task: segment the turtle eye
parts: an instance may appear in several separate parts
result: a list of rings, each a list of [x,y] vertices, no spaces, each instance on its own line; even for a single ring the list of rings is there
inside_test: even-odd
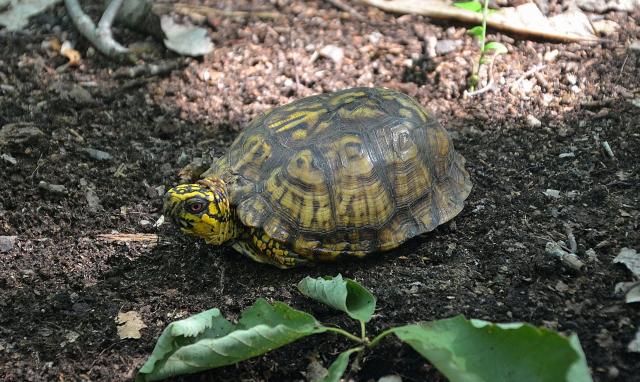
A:
[[[188,206],[189,212],[194,213],[198,213],[204,210],[205,204],[202,202],[197,201],[192,203]]]

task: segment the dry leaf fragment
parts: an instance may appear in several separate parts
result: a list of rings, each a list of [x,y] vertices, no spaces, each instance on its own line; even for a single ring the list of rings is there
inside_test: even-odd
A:
[[[80,63],[81,55],[78,51],[73,48],[72,44],[68,41],[64,41],[60,48],[60,54],[64,56],[69,60],[68,65],[73,66],[78,66]]]
[[[138,312],[134,311],[123,312],[119,312],[115,320],[118,325],[117,328],[118,335],[120,339],[127,339],[125,338],[137,339],[141,338],[140,330],[147,327],[142,320]]]
[[[635,276],[640,278],[640,254],[634,249],[624,247],[620,250],[619,255],[614,258],[614,263],[623,263]]]
[[[628,349],[631,353],[632,352],[640,353],[640,328],[639,328],[636,334],[634,339],[628,344]]]

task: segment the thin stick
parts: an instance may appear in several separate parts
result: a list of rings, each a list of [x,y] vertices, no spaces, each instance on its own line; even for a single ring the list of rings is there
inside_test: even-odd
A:
[[[276,19],[282,17],[281,13],[266,11],[243,11],[223,10],[199,5],[181,4],[183,3],[171,4],[161,4],[157,3],[152,6],[152,11],[159,13],[168,13],[173,11],[181,13],[187,13],[191,12],[200,14],[209,17],[214,16],[237,17],[254,17],[262,19]]]
[[[546,244],[545,248],[545,252],[549,255],[553,256],[559,259],[563,265],[576,271],[580,271],[584,265],[584,264],[574,253],[570,253],[563,250],[559,244],[553,241],[551,241]]]
[[[467,97],[472,97],[478,95],[479,95],[488,91],[495,89],[493,78],[491,78],[489,83],[484,87],[475,91],[471,92],[465,92]]]
[[[350,14],[355,18],[360,21],[368,21],[368,19],[357,11],[356,9],[340,0],[325,0],[335,6],[337,8]]]
[[[567,224],[565,224],[565,231],[566,233],[570,251],[575,254],[577,251],[577,244],[576,239],[572,231],[571,227]]]
[[[114,59],[131,62],[135,62],[135,57],[130,53],[129,49],[123,46],[113,39],[110,26],[114,16],[110,14],[117,11],[123,0],[114,0],[110,3],[101,20],[102,28],[96,26],[89,16],[82,11],[78,0],[65,0],[65,5],[69,16],[80,33],[95,46],[97,50],[106,56]]]
[[[462,9],[447,5],[443,6],[440,2],[434,1],[398,0],[391,1],[385,0],[360,0],[365,3],[383,10],[389,12],[405,14],[409,13],[418,14],[437,19],[452,19],[476,25],[481,22],[482,14],[475,12]],[[487,24],[491,27],[506,32],[537,36],[543,38],[556,41],[571,42],[601,42],[606,40],[595,36],[578,35],[574,33],[568,33],[556,32],[547,28],[536,27],[538,28],[529,27],[506,18],[499,13],[488,16]]]
[[[542,65],[537,65],[532,68],[524,73],[515,81],[510,85],[510,87],[514,86],[518,84],[524,80],[524,79],[533,74],[546,68],[546,64],[540,64]]]
[[[106,31],[111,35],[111,27],[116,15],[118,11],[122,6],[123,0],[112,0],[107,7],[98,23],[98,32]]]

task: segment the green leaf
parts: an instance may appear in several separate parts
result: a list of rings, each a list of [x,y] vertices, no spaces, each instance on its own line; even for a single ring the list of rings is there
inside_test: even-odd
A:
[[[345,371],[348,365],[350,356],[355,352],[362,351],[362,347],[356,347],[348,350],[340,354],[336,360],[330,365],[327,376],[317,382],[339,382]]]
[[[307,296],[346,313],[354,319],[364,322],[369,322],[375,309],[376,299],[369,291],[355,281],[347,278],[343,279],[340,274],[335,277],[321,277],[314,279],[308,276],[298,283],[298,288],[301,293]]]
[[[467,31],[467,34],[480,38],[483,36],[484,32],[484,27],[480,25],[472,28]]]
[[[281,302],[274,302],[272,306],[265,299],[259,299],[253,306],[244,311],[237,325],[232,324],[222,317],[218,309],[212,309],[172,323],[163,331],[150,357],[140,370],[136,379],[138,381],[151,381],[163,379],[172,376],[191,373],[232,364],[267,352],[309,335],[324,332],[325,328],[318,323],[315,318],[307,313],[296,310]]]
[[[490,42],[485,45],[484,50],[486,52],[490,50],[494,50],[496,54],[503,54],[508,52],[507,47],[504,45],[498,42]]]
[[[474,12],[482,12],[483,6],[479,1],[470,1],[466,2],[463,2],[453,3],[454,6]]]
[[[556,382],[560,381],[581,382],[590,382],[591,380],[584,355],[575,336],[567,338],[550,330],[520,323],[504,324],[496,324],[479,320],[467,320],[462,315],[453,318],[395,328],[394,332],[400,339],[408,344],[440,370],[450,381],[479,382],[514,381],[525,382]]]

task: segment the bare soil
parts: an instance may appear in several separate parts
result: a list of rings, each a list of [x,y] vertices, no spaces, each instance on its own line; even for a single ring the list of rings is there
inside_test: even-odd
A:
[[[579,336],[595,381],[640,381],[640,354],[626,351],[640,324],[640,309],[613,292],[615,284],[633,279],[628,269],[611,261],[624,246],[640,250],[640,107],[631,104],[640,97],[640,56],[626,47],[640,36],[640,15],[611,12],[591,17],[614,21],[621,26],[600,45],[559,44],[491,33],[489,39],[505,42],[510,52],[498,58],[492,72],[498,90],[463,98],[467,78],[478,53],[476,42],[465,34],[465,26],[431,21],[420,16],[396,16],[355,4],[368,21],[361,22],[324,1],[294,1],[209,3],[218,7],[272,9],[283,16],[276,20],[219,17],[204,21],[216,45],[214,52],[164,76],[121,80],[113,75],[121,66],[91,52],[86,41],[78,37],[62,6],[34,19],[26,32],[19,34],[0,33],[0,126],[16,123],[40,129],[43,134],[22,141],[14,137],[0,149],[0,204],[0,235],[17,235],[15,246],[0,257],[0,381],[80,380],[129,380],[149,355],[161,331],[169,322],[215,306],[232,319],[261,296],[312,312],[320,321],[359,329],[342,315],[312,302],[297,293],[294,285],[305,276],[342,274],[361,282],[378,296],[377,314],[368,327],[371,334],[404,323],[461,315],[500,322],[525,321]],[[304,96],[356,86],[375,86],[401,89],[435,112],[452,135],[457,149],[466,157],[474,188],[462,213],[451,222],[395,251],[359,261],[284,271],[252,262],[227,248],[214,248],[174,235],[171,226],[152,227],[161,215],[161,192],[178,181],[178,170],[195,157],[222,153],[246,123],[263,111]],[[312,359],[326,366],[349,344],[332,335],[312,337],[249,361],[179,380],[302,381]],[[361,371],[350,376],[359,382],[390,374],[399,374],[404,381],[445,380],[438,372],[409,347],[391,338],[365,357]],[[567,241],[565,225],[570,226],[577,240],[578,254],[587,265],[581,273],[566,268],[543,250],[549,240]],[[139,340],[120,340],[116,332],[115,315],[130,310],[138,311],[146,325]],[[81,67],[69,68],[47,43],[53,38],[73,40],[84,58]],[[98,240],[98,234],[111,233],[158,233],[159,243],[118,243]],[[333,44],[345,54],[341,64],[313,53]],[[424,41],[446,41],[454,50],[432,54]],[[118,29],[117,37],[126,43],[145,40],[143,36]],[[155,42],[146,40],[161,58],[174,57]],[[85,149],[105,150],[112,159],[98,160]],[[550,12],[560,12],[565,5],[552,1]],[[522,74],[538,65],[546,66],[526,77]],[[613,150],[613,158],[602,148],[605,140]],[[559,190],[558,197],[544,195],[546,189]]]

